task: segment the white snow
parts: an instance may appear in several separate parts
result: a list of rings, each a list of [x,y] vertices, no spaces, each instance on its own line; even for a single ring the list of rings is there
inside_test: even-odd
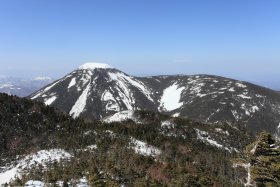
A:
[[[146,156],[150,156],[155,157],[161,154],[161,150],[160,150],[157,148],[153,146],[149,145],[146,143],[142,141],[135,139],[131,137],[131,140],[130,147],[133,148],[136,153]]]
[[[231,110],[232,113],[235,119],[238,120],[242,117],[240,116],[239,116],[237,111],[233,110]]]
[[[87,177],[83,177],[83,178],[79,180],[79,183],[75,186],[78,187],[89,187],[88,182],[86,178]]]
[[[244,99],[250,99],[252,98],[243,94],[240,94],[236,96],[243,98]]]
[[[132,110],[135,103],[133,92],[130,88],[132,86],[134,86],[136,88],[146,96],[146,98],[153,102],[154,102],[151,96],[151,91],[141,82],[137,80],[133,79],[133,77],[128,76],[123,73],[117,72],[118,73],[113,73],[109,72],[108,74],[111,79],[111,80],[115,81],[118,86],[119,87],[116,87],[121,98],[125,105],[128,110]]]
[[[258,106],[252,106],[250,109],[251,112],[254,113],[260,110]]]
[[[52,97],[46,100],[45,100],[44,104],[45,102],[45,105],[50,105],[58,98],[56,96],[52,96]]]
[[[169,129],[174,128],[175,125],[173,125],[175,124],[168,120],[165,121],[162,121],[161,124],[161,128],[168,128]]]
[[[160,105],[163,109],[167,111],[171,111],[176,109],[182,106],[183,104],[184,103],[180,102],[181,96],[182,91],[185,89],[184,87],[178,88],[178,86],[175,82],[174,84],[170,86],[163,91],[163,94],[160,101]]]
[[[241,88],[246,88],[247,86],[240,82],[237,82],[236,85],[237,86]]]
[[[215,128],[215,131],[226,135],[229,136],[229,132],[227,131],[222,130],[224,129],[219,128]]]
[[[48,91],[53,87],[61,81],[58,81],[56,82],[51,85],[47,87],[43,90],[44,93]]]
[[[73,179],[71,180],[72,182],[68,182],[69,187],[70,186],[81,187],[89,187],[88,183],[88,179],[87,181],[86,177],[84,177],[78,180],[76,178],[75,180]],[[29,180],[30,181],[26,182],[24,187],[39,187],[50,186],[41,181]],[[61,181],[57,181],[56,184],[57,186],[62,187],[63,187],[63,183],[65,182]],[[71,183],[73,182],[76,183],[76,185],[71,184]]]
[[[86,103],[88,96],[91,86],[91,84],[89,80],[87,87],[86,88],[80,96],[76,102],[73,106],[69,113],[73,118],[75,118],[79,117],[80,114],[84,111],[86,104]]]
[[[227,91],[234,92],[235,92],[235,88],[233,87],[232,87]]]
[[[234,148],[229,147],[231,148],[229,148],[224,146],[220,144],[216,141],[212,139],[210,135],[209,136],[208,132],[197,129],[195,129],[197,133],[197,138],[203,142],[209,144],[218,148],[220,148],[225,150],[229,152],[233,152],[231,151],[233,150],[237,152],[239,151]]]
[[[92,150],[93,149],[97,149],[97,145],[91,145],[86,147],[88,148],[86,149]]]
[[[175,113],[171,116],[174,117],[179,117],[180,115],[180,113]]]
[[[35,94],[37,95],[35,95],[31,98],[32,100],[35,99],[41,95],[42,95],[46,92],[48,91],[62,80],[58,80],[58,81],[45,88],[45,89],[40,91]]]
[[[29,169],[33,166],[41,164],[44,167],[46,163],[51,162],[58,161],[72,157],[71,154],[61,149],[52,149],[50,150],[43,150],[39,151],[36,153],[25,156],[25,157],[17,162],[16,165],[12,164],[8,167],[1,171],[0,176],[0,186],[4,184],[9,182],[17,177],[21,177],[21,174],[22,176],[24,170],[28,170]]]
[[[114,114],[103,119],[103,122],[109,123],[114,122],[120,122],[125,121],[129,119],[130,119],[137,123],[140,123],[136,118],[134,114],[134,111],[130,110],[125,110],[127,111],[122,111]]]
[[[121,100],[125,105],[127,110],[133,110],[135,102],[135,100],[133,94],[129,88],[128,87],[126,83],[126,81],[124,81],[122,77],[118,76],[118,74],[112,73],[109,72],[108,75],[109,75],[111,79],[115,81],[117,85],[115,88],[118,92],[119,96]]]
[[[25,183],[25,187],[44,187],[44,183],[40,181],[31,180]]]
[[[202,140],[204,142],[208,142],[209,144],[219,148],[223,148],[223,145],[222,145],[218,143],[214,140],[212,140],[210,136],[209,136],[207,132],[196,129],[194,130],[196,130],[198,139]]]
[[[84,70],[88,70],[101,69],[110,69],[114,68],[110,66],[110,65],[102,63],[93,62],[89,62],[87,63],[86,63],[80,66],[78,69]]]
[[[116,112],[120,111],[120,107],[113,95],[110,91],[106,91],[102,94],[101,99],[102,101],[106,103],[106,108],[105,106],[106,111],[116,111]]]
[[[68,86],[68,89],[72,87],[76,84],[76,78],[72,78]]]
[[[127,81],[132,85],[140,90],[149,100],[153,102],[153,100],[150,95],[151,95],[150,90],[149,91],[147,87],[145,87],[145,86],[142,82],[134,80],[133,79],[132,77],[126,76],[124,74],[120,74],[120,72],[118,75]]]

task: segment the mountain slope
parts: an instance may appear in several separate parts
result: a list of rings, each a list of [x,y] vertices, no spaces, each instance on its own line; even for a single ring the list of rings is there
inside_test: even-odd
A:
[[[75,118],[80,116],[87,117],[103,118],[104,117],[123,110],[128,110],[145,109],[156,110],[150,89],[145,86],[142,82],[118,70],[114,69],[107,65],[93,64],[86,64],[59,80],[35,93],[30,96],[31,99],[45,102],[45,104],[55,106],[70,114]]]
[[[262,130],[266,130],[279,136],[278,127],[280,120],[280,94],[272,90],[245,82],[235,80],[217,76],[203,75],[185,76],[187,75],[167,76],[137,77],[133,77],[126,74],[105,64],[92,63],[88,63],[75,70],[63,78],[51,84],[35,93],[30,96],[31,99],[44,102],[48,105],[54,106],[73,116],[75,118],[81,116],[89,119],[94,118],[101,119],[121,111],[128,110],[146,109],[180,117],[187,117],[208,123],[223,121],[234,124],[242,124],[246,126],[253,132],[258,132]]]
[[[205,122],[212,122],[224,121],[243,124],[253,131],[258,132],[262,130],[266,130],[273,133],[278,131],[277,127],[280,121],[280,94],[272,90],[249,83],[226,78],[222,77],[206,75],[196,75],[192,76],[164,76],[145,78],[141,79],[154,90],[160,90],[157,97],[162,99],[158,101],[159,110],[168,114],[176,116],[187,117],[194,119],[201,120]],[[177,93],[177,96],[177,106],[172,108],[172,106]],[[171,104],[171,109],[165,107],[166,103],[168,107]],[[157,88],[162,87],[162,89]]]
[[[16,186],[25,186],[23,184],[43,181],[47,184],[57,184],[68,183],[76,186],[81,180],[93,187],[98,183],[102,186],[121,186],[143,186],[147,185],[164,186],[181,186],[182,184],[212,186],[212,184],[231,186],[236,183],[234,169],[231,165],[230,160],[251,141],[252,137],[243,129],[234,128],[227,124],[219,124],[207,125],[186,119],[174,118],[158,113],[142,111],[137,111],[132,114],[138,119],[139,124],[129,120],[119,123],[102,123],[98,121],[87,123],[78,119],[74,119],[57,111],[53,108],[40,103],[0,93],[0,149],[0,185],[11,182]]]

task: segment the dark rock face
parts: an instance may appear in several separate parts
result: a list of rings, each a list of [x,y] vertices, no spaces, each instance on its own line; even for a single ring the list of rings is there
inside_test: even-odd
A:
[[[280,94],[272,90],[249,83],[217,76],[203,75],[186,76],[188,75],[166,76],[138,77],[130,76],[122,72],[107,65],[102,65],[90,64],[90,66],[82,66],[61,79],[60,79],[29,96],[32,100],[41,101],[48,105],[54,106],[60,109],[74,117],[81,117],[101,119],[121,111],[143,109],[160,112],[175,116],[187,117],[208,123],[224,121],[234,124],[241,124],[247,126],[252,132],[258,132],[265,130],[279,136],[278,125],[280,121]]]

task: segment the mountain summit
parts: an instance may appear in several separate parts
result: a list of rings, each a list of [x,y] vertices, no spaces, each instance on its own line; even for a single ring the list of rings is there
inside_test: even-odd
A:
[[[75,118],[80,116],[87,117],[102,118],[120,111],[126,110],[149,109],[155,111],[157,110],[152,97],[152,90],[146,86],[143,82],[120,71],[106,64],[96,63],[86,63],[63,78],[40,90],[31,96],[30,98],[42,101],[46,104],[55,106],[65,111]]]
[[[66,76],[43,88],[30,96],[31,99],[41,101],[48,105],[54,106],[69,114],[75,118],[79,117],[103,119],[116,113],[127,110],[136,110],[143,109],[162,112],[177,117],[187,117],[209,123],[225,121],[231,124],[242,124],[250,129],[254,132],[258,132],[264,130],[280,135],[280,127],[278,126],[280,121],[280,95],[275,91],[259,86],[250,83],[212,75],[194,75],[190,76],[184,75],[143,77],[134,77],[129,75],[106,64],[96,63],[86,63]]]
[[[101,69],[113,69],[110,65],[102,63],[94,62],[90,62],[86,63],[80,66],[78,69],[88,70]]]

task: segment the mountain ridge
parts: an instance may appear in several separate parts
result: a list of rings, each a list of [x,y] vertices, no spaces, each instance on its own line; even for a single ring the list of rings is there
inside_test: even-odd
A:
[[[219,76],[200,74],[202,75],[166,75],[160,76],[138,77],[131,76],[106,64],[99,64],[93,63],[80,66],[83,67],[91,66],[95,68],[78,68],[69,74],[29,96],[30,99],[41,101],[48,105],[54,106],[75,117],[95,118],[100,119],[125,110],[148,110],[162,112],[174,116],[186,117],[210,123],[222,121],[226,121],[233,124],[238,123],[243,124],[254,132],[258,132],[266,130],[279,136],[278,127],[280,120],[280,94],[270,89],[247,82],[231,79]]]

